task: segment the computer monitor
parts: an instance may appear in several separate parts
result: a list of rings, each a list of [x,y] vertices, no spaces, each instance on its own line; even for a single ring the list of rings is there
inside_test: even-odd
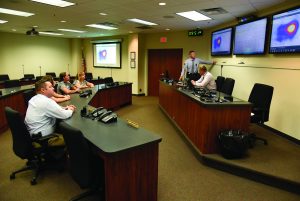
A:
[[[219,30],[212,32],[211,39],[211,55],[214,56],[218,56],[231,55],[232,51],[232,40],[233,28],[231,27],[229,28],[227,28]]]

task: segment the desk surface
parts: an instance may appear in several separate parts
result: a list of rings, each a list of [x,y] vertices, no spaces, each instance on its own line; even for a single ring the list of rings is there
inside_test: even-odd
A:
[[[92,120],[87,118],[81,117],[80,111],[83,107],[88,105],[93,96],[97,93],[98,89],[97,84],[93,89],[93,94],[86,98],[82,98],[77,94],[71,95],[71,100],[61,104],[64,105],[72,104],[77,107],[76,111],[70,119],[65,120],[65,122],[74,127],[81,130],[85,137],[91,142],[105,152],[110,153],[121,151],[153,142],[157,141],[161,141],[161,137],[157,135],[142,128],[137,129],[127,125],[125,121],[120,118],[119,117],[117,123],[106,124]],[[120,83],[119,87],[123,85],[127,83]],[[94,107],[88,106],[88,109]],[[114,86],[113,88],[119,86]]]
[[[1,94],[0,98],[3,98],[14,94],[17,93],[30,89],[34,89],[34,85],[26,85],[19,87],[7,88],[1,89],[2,93],[2,96]]]

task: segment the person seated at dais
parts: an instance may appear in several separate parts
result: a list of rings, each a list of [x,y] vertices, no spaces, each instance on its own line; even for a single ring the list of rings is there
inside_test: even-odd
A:
[[[191,83],[195,86],[204,87],[202,88],[207,88],[209,90],[216,90],[216,83],[214,79],[212,74],[209,72],[208,72],[206,67],[204,66],[203,66],[199,68],[199,73],[201,76],[202,77],[198,80],[197,81],[191,80]]]
[[[72,94],[80,91],[80,88],[78,88],[72,84],[70,82],[70,76],[68,72],[65,72],[61,73],[62,77],[62,81],[58,83],[57,92],[57,93],[62,94]]]
[[[69,100],[70,100],[70,95],[63,95],[59,94],[54,91],[53,96],[50,98],[52,99],[56,102],[58,103],[63,102]],[[42,79],[46,79],[45,80],[50,82],[54,88],[55,88],[54,86],[58,84],[56,83],[51,75],[47,75],[43,77],[42,78]]]
[[[94,87],[94,84],[89,82],[85,80],[85,74],[84,72],[80,72],[79,74],[78,72],[78,80],[76,80],[73,82],[74,86],[81,89],[86,88]]]

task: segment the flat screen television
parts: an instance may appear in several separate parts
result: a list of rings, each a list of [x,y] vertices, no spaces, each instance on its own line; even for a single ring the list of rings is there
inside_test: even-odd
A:
[[[234,48],[233,54],[238,55],[251,55],[264,54],[265,52],[265,46],[268,18],[266,17],[257,20],[238,25],[235,27]]]
[[[300,51],[300,31],[299,27],[300,23],[300,8],[296,8],[277,14],[273,15],[272,20],[272,29],[270,43],[269,52],[272,53],[299,53]]]
[[[232,37],[233,29],[232,27],[212,32],[211,41],[211,54],[212,56],[225,55],[231,55],[232,51]]]

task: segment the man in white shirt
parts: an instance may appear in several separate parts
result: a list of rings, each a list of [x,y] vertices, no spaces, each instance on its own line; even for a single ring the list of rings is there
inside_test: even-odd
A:
[[[29,100],[28,106],[25,119],[25,123],[27,127],[30,134],[34,134],[41,133],[42,136],[46,136],[51,134],[55,132],[56,124],[56,119],[66,119],[72,116],[73,113],[76,108],[74,105],[69,105],[65,107],[62,107],[55,102],[55,101],[51,99],[54,93],[54,89],[51,83],[45,80],[46,79],[42,79],[35,83],[35,87],[37,95],[36,95]],[[64,144],[61,140],[55,144],[51,144],[49,139],[48,144],[52,146]],[[63,140],[62,136],[59,137]]]
[[[211,73],[206,70],[208,69],[204,66],[203,66],[199,68],[199,73],[201,76],[201,78],[200,79],[196,81],[192,80],[191,82],[195,87],[195,85],[200,87],[207,88],[209,90],[216,90],[216,83]]]

